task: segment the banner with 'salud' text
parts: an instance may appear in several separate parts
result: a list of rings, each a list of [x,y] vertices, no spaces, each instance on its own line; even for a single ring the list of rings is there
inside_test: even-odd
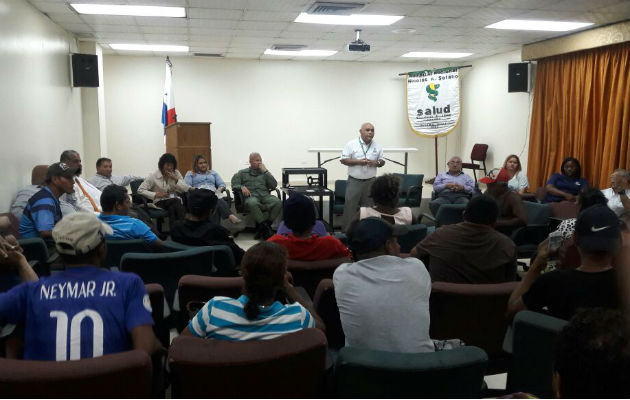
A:
[[[424,136],[441,136],[450,133],[458,124],[460,115],[459,71],[456,67],[446,69],[430,70],[414,73],[410,73],[407,77],[407,98],[408,120],[411,128],[416,134]]]

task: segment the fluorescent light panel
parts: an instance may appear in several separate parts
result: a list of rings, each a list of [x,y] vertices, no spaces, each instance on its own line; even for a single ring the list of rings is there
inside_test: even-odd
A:
[[[593,23],[578,22],[556,21],[528,20],[512,20],[508,19],[486,26],[486,28],[498,29],[517,30],[549,31],[568,31],[581,28],[592,25]]]
[[[95,4],[84,4],[74,3],[70,5],[79,13],[84,14],[113,15],[159,17],[186,17],[186,12],[184,7],[143,6],[125,5]]]
[[[189,46],[171,45],[159,45],[137,44],[109,44],[110,47],[115,50],[140,51],[166,52],[189,52]]]
[[[465,57],[474,54],[472,53],[463,53],[433,52],[408,52],[400,57],[415,58],[442,58],[446,59],[459,58]]]
[[[357,26],[378,25],[390,25],[405,17],[403,16],[375,15],[354,14],[350,15],[327,15],[300,13],[294,22],[303,23],[323,24],[340,25],[353,25]]]
[[[286,56],[315,57],[325,57],[333,55],[337,53],[337,51],[329,50],[306,50],[306,49],[295,51],[286,50],[282,50],[266,49],[264,53],[266,55]]]

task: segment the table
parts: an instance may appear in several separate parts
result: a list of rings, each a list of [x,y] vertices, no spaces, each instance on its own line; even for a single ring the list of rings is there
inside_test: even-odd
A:
[[[385,160],[395,163],[404,167],[404,174],[407,174],[408,164],[408,153],[418,151],[418,148],[383,148],[383,153],[404,153],[404,163],[384,157]],[[334,157],[323,161],[321,161],[321,153],[328,153],[332,152],[337,153],[341,153],[343,149],[341,148],[309,148],[307,152],[316,152],[317,154],[318,167],[320,167],[326,163],[333,160],[339,159],[341,156]]]
[[[318,206],[319,216],[323,221],[323,198],[328,196],[329,206],[329,232],[333,232],[334,229],[333,224],[333,215],[334,193],[335,192],[325,187],[297,186],[287,186],[281,188],[283,204],[288,194],[295,192],[313,198],[318,198]]]

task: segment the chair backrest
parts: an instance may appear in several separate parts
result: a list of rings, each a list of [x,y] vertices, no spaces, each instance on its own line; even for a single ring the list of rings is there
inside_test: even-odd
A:
[[[440,226],[459,223],[463,221],[463,213],[466,207],[466,204],[442,204],[439,208],[436,217],[436,226]]]
[[[533,394],[540,398],[553,398],[552,383],[552,374],[553,360],[557,337],[567,321],[552,317],[547,315],[526,310],[520,312],[515,316],[513,324],[513,349],[511,366],[507,378],[507,390],[509,394],[520,391]]]
[[[399,177],[401,182],[399,190],[399,206],[420,207],[422,196],[424,174],[406,174],[394,173],[395,176]]]
[[[343,204],[345,201],[345,196],[347,184],[347,180],[335,180],[334,186],[335,204]]]
[[[313,298],[313,304],[315,311],[323,321],[326,327],[326,335],[329,347],[333,349],[339,349],[345,346],[345,335],[341,323],[339,310],[337,305],[333,282],[332,279],[324,279],[320,281]]]
[[[168,304],[172,307],[175,293],[180,278],[184,275],[203,275],[207,276],[211,275],[212,271],[211,265],[208,261],[213,251],[212,246],[205,246],[197,248],[169,253],[127,253],[123,255],[120,267],[122,271],[135,273],[141,277],[145,284],[152,283],[158,283],[164,287],[165,296]]]
[[[474,144],[474,145],[471,152],[471,160],[474,161],[485,161],[486,159],[487,154],[488,146],[487,144]]]
[[[180,311],[183,313],[182,318],[189,319],[187,311],[187,305],[191,302],[200,302],[204,303],[216,296],[223,296],[237,298],[241,295],[244,285],[244,279],[241,277],[217,277],[193,275],[185,275],[180,278],[178,285],[178,294],[180,307]]]
[[[107,255],[102,266],[107,268],[114,267],[119,267],[122,256],[126,253],[151,253],[152,251],[151,247],[142,239],[117,240],[111,239],[106,240],[107,246]]]
[[[28,261],[37,261],[37,265],[35,272],[40,276],[46,276],[50,275],[50,267],[48,263],[49,255],[47,244],[42,238],[37,237],[35,238],[19,239],[19,243],[23,250],[24,255]]]
[[[168,347],[170,342],[170,334],[168,325],[165,320],[164,315],[164,288],[159,284],[152,283],[144,285],[149,297],[152,310],[152,315],[154,323],[153,329],[156,336],[160,341],[164,347]]]
[[[335,365],[335,388],[337,397],[366,398],[394,398],[401,397],[424,398],[480,398],[488,357],[482,349],[471,346],[466,346],[455,349],[429,353],[396,353],[349,347],[341,349]]]
[[[566,219],[571,218],[576,218],[578,214],[578,207],[576,202],[564,201],[549,203],[552,209],[552,212],[551,216],[558,218]]]
[[[37,165],[32,168],[31,183],[33,185],[42,185],[45,183],[47,171],[49,166],[47,165]]]
[[[237,342],[197,338],[188,336],[177,337],[171,345],[168,358],[170,367],[173,397],[182,398],[214,397],[221,398],[243,398],[290,397],[294,398],[309,397],[316,397],[319,381],[323,374],[326,355],[326,339],[322,331],[311,328],[267,340]]]
[[[228,245],[212,245],[213,250],[209,262],[212,267],[213,275],[220,276],[234,276],[236,267],[236,262],[232,251]],[[187,250],[197,248],[200,246],[192,246],[172,241],[163,241],[163,251],[168,252]]]
[[[552,212],[552,207],[548,204],[541,204],[533,202],[523,202],[523,206],[524,206],[527,217],[527,225],[548,225]]]
[[[350,258],[343,257],[345,258],[340,258],[312,261],[302,261],[289,259],[287,262],[287,268],[292,274],[294,281],[294,285],[303,287],[312,298],[320,281],[327,278],[332,278],[334,272],[338,266],[344,263],[353,262]]]
[[[133,195],[137,194],[138,189],[141,184],[143,183],[144,179],[137,179],[139,180],[134,180],[130,182],[130,187]]]
[[[91,398],[95,397],[112,398],[146,398],[151,396],[151,388],[152,366],[150,357],[143,351],[139,350],[111,354],[96,358],[68,361],[39,361],[4,359],[0,357],[0,392],[2,397],[8,398],[17,397],[40,398]]]
[[[409,232],[404,235],[398,237],[397,239],[401,249],[400,251],[403,253],[409,253],[413,247],[425,238],[427,234],[427,226],[424,224],[414,224],[409,226],[408,225]]]
[[[508,323],[505,314],[509,297],[519,282],[509,282],[494,284],[462,284],[443,282],[433,282],[430,300],[430,315],[431,319],[430,336],[434,339],[447,339],[458,338],[468,345],[477,346],[483,349],[491,358],[503,356],[502,346]]]

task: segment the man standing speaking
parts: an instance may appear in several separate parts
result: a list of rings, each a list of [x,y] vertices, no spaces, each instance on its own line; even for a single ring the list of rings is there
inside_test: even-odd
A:
[[[382,167],[385,163],[383,156],[383,149],[373,139],[375,132],[373,124],[369,123],[363,123],[360,129],[360,137],[349,141],[342,150],[341,163],[348,166],[348,177],[345,197],[344,214],[344,232],[349,227],[351,222],[355,219],[357,212],[361,206],[371,206],[373,201],[369,197],[370,187],[375,178],[377,167]]]

